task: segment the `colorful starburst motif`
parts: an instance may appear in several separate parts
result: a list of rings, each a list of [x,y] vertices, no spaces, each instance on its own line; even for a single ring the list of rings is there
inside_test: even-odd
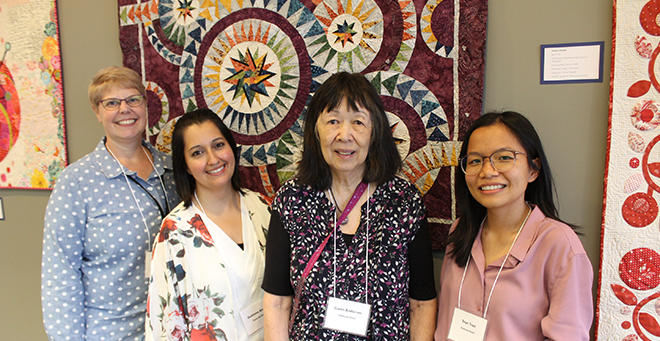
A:
[[[205,65],[202,71],[202,86],[206,106],[218,114],[232,131],[247,135],[259,135],[278,126],[285,117],[296,97],[299,89],[300,70],[298,56],[293,43],[274,23],[254,19],[239,21],[228,27],[217,35],[205,58]]]
[[[349,0],[325,0],[316,7],[314,14],[325,31],[324,35],[316,37],[305,37],[310,55],[317,64],[322,66],[329,72],[345,71],[358,72],[366,68],[376,56],[382,43],[384,26],[380,9],[374,0],[360,0],[356,2]]]
[[[276,74],[267,70],[272,64],[266,64],[267,53],[260,56],[258,49],[253,55],[248,47],[245,54],[240,53],[238,58],[230,58],[234,67],[228,69],[233,75],[223,80],[233,85],[229,90],[234,92],[233,99],[242,98],[242,103],[246,98],[251,108],[255,97],[259,102],[259,95],[268,96],[267,87],[276,87],[267,80]]]
[[[179,3],[179,7],[175,9],[179,12],[179,13],[178,17],[180,21],[181,19],[185,22],[187,18],[193,18],[192,13],[196,8],[193,5],[193,0],[179,0],[178,3]]]
[[[345,19],[342,24],[338,24],[336,30],[332,33],[337,37],[335,40],[335,44],[341,40],[342,46],[346,46],[346,43],[349,42],[353,43],[353,36],[358,32],[353,29],[356,23],[348,23]]]

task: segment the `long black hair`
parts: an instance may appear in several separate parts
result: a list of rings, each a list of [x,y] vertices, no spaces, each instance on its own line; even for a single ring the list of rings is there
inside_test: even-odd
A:
[[[558,216],[558,211],[555,201],[556,194],[551,170],[539,137],[531,122],[521,114],[511,111],[487,113],[473,122],[466,134],[459,157],[464,157],[467,153],[468,146],[471,135],[476,129],[500,124],[507,128],[516,138],[525,150],[529,167],[539,173],[534,182],[528,183],[525,193],[525,201],[534,204],[543,212],[546,217],[563,222]],[[474,242],[479,232],[481,224],[486,215],[487,209],[476,201],[469,191],[464,174],[456,177],[456,190],[459,219],[456,227],[448,237],[448,255],[453,257],[458,266],[464,267],[468,259]],[[576,225],[567,224],[574,229]],[[534,161],[538,161],[538,166]]]
[[[234,155],[235,163],[234,171],[231,178],[231,184],[233,189],[239,193],[243,193],[240,176],[239,168],[239,150],[231,132],[220,118],[211,110],[207,108],[200,108],[183,115],[175,124],[172,136],[172,147],[173,175],[177,193],[182,200],[185,208],[190,207],[196,186],[195,178],[189,173],[185,158],[185,152],[184,133],[191,125],[200,125],[208,121],[216,125],[230,146]]]
[[[324,110],[330,111],[341,105],[344,100],[354,110],[358,110],[357,105],[361,106],[370,113],[373,129],[367,158],[365,162],[365,170],[362,181],[368,182],[383,183],[393,178],[399,170],[401,165],[401,158],[398,152],[380,96],[372,85],[362,74],[341,72],[332,76],[322,84],[311,99],[305,119],[302,159],[298,167],[297,177],[301,184],[308,185],[317,190],[324,190],[330,187],[332,180],[331,170],[324,158],[321,149],[316,127],[317,120]]]

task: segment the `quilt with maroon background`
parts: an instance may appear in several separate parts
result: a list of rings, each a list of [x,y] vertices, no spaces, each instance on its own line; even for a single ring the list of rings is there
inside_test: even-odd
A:
[[[208,107],[218,114],[232,131],[240,147],[240,170],[247,187],[272,197],[282,183],[293,175],[301,153],[302,129],[306,104],[322,82],[337,71],[360,72],[367,77],[381,94],[404,164],[401,174],[415,184],[424,195],[435,249],[442,249],[449,225],[456,217],[453,184],[462,135],[472,121],[481,114],[482,107],[487,8],[487,0],[429,0],[401,1],[375,0],[170,0],[136,2],[119,0],[120,38],[124,65],[141,73],[148,89],[149,139],[162,150],[169,151],[172,125],[182,114],[199,107]]]

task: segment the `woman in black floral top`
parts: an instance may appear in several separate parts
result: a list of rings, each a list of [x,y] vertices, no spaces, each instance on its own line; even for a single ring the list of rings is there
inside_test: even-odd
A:
[[[266,252],[266,265],[263,287],[264,291],[265,340],[433,340],[436,311],[436,298],[430,240],[421,195],[411,183],[397,177],[401,162],[379,94],[362,75],[342,72],[331,77],[320,87],[310,102],[305,125],[303,154],[296,177],[284,184],[274,199]]]

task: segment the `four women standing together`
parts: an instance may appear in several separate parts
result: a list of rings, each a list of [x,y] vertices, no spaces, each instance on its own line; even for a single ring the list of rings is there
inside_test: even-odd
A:
[[[58,181],[47,210],[42,281],[45,325],[51,339],[143,339],[144,308],[148,309],[147,338],[157,340],[434,340],[474,340],[587,340],[593,315],[591,296],[592,269],[579,240],[571,228],[558,219],[550,170],[535,130],[523,116],[510,112],[483,115],[468,131],[460,156],[462,175],[456,178],[459,218],[452,227],[442,268],[439,305],[436,298],[429,230],[421,195],[414,185],[396,176],[402,164],[378,93],[362,75],[342,72],[332,76],[315,92],[305,118],[303,153],[296,176],[282,185],[270,208],[260,195],[242,188],[238,170],[239,150],[229,130],[214,112],[202,108],[180,117],[172,136],[173,176],[181,204],[167,214],[178,198],[172,191],[172,174],[165,176],[159,153],[140,140],[146,121],[143,87],[113,82],[91,101],[107,135],[94,153],[68,167]],[[86,164],[95,175],[109,178],[95,180],[83,189]],[[71,305],[66,326],[55,312]],[[150,271],[143,266],[152,244],[154,248]],[[147,238],[138,237],[138,230],[141,215]],[[121,198],[129,188],[136,205]],[[118,206],[114,215],[97,205]],[[161,231],[154,239],[153,230],[163,216]],[[57,294],[73,297],[74,292],[81,297],[62,302]],[[99,193],[97,198],[85,198],[82,194]],[[149,300],[145,302],[149,272]],[[158,206],[160,215],[147,211]]]

